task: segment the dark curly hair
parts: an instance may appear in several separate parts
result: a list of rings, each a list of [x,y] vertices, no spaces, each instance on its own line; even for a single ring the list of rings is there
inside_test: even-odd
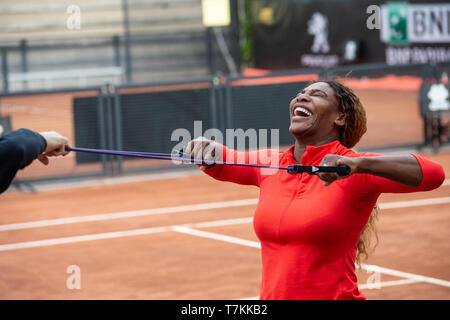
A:
[[[339,112],[343,113],[345,118],[345,124],[341,127],[339,140],[341,144],[348,148],[352,148],[356,145],[367,130],[367,120],[364,108],[359,98],[352,90],[336,80],[318,80],[311,83],[322,82],[327,83],[333,90],[338,101],[338,108]],[[373,250],[378,243],[378,237],[376,227],[376,222],[379,208],[376,204],[368,221],[362,231],[357,246],[356,262],[360,265],[361,257],[362,255],[367,260],[369,252]],[[370,241],[375,237],[375,244],[373,245]]]
[[[348,148],[351,148],[356,145],[367,130],[367,125],[366,113],[360,100],[353,90],[345,86],[341,83],[335,80],[322,80],[317,82],[322,82],[326,83],[334,90],[338,103],[338,110],[344,114],[345,118],[345,123],[340,132],[340,143]]]

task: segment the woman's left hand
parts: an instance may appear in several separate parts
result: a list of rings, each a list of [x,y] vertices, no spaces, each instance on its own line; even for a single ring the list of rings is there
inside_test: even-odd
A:
[[[320,179],[324,181],[324,186],[330,185],[333,181],[342,179],[347,178],[358,171],[358,162],[359,164],[358,158],[353,158],[332,154],[325,155],[320,164],[320,166],[337,166],[341,164],[349,165],[350,169],[350,173],[344,176],[340,176],[336,173],[329,173],[325,172],[317,173],[316,174]]]

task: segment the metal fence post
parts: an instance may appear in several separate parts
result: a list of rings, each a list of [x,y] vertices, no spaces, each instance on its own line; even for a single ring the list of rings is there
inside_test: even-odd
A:
[[[128,83],[132,82],[132,68],[131,63],[130,42],[130,32],[129,13],[129,9],[128,0],[122,0],[123,19],[124,37],[125,60],[126,76],[126,80]]]
[[[8,76],[8,67],[7,50],[6,48],[2,48],[1,50],[2,68],[3,86],[3,90],[6,94],[9,90]]]
[[[238,2],[240,0],[231,0],[230,2],[231,32],[230,39],[231,37],[232,47],[232,52],[233,60],[235,61],[237,69],[237,73],[241,71],[240,47],[239,30],[240,26],[239,25]]]
[[[117,87],[113,87],[114,107],[114,122],[115,144],[115,148],[117,148],[117,150],[122,150],[123,146],[122,125],[122,117],[121,110],[120,95],[118,91]],[[118,157],[117,162],[117,168],[118,174],[122,174],[123,172],[123,161],[122,157]]]
[[[212,27],[207,27],[205,31],[206,44],[207,52],[206,51],[207,57],[207,62],[209,70],[210,75],[214,74],[215,70],[215,60],[214,56],[212,32],[213,32]]]
[[[97,108],[98,118],[99,141],[100,149],[107,149],[106,142],[106,138],[105,134],[106,130],[105,126],[106,126],[105,120],[104,93],[104,87],[99,88]],[[102,164],[103,175],[105,176],[109,174],[108,173],[107,156],[105,154],[101,154],[100,157]]]
[[[122,66],[121,65],[120,48],[120,41],[119,36],[116,35],[112,37],[112,41],[114,53],[114,65],[118,67]]]
[[[216,89],[219,80],[216,76],[212,76],[211,78],[210,97],[210,105],[211,123],[212,127],[218,129],[218,114],[217,110],[218,108],[217,104]]]
[[[216,91],[218,96],[217,100],[218,110],[219,110],[218,117],[218,122],[219,130],[220,130],[225,133],[227,124],[227,120],[225,108],[226,108],[226,102],[225,98],[224,85],[223,81],[226,79],[222,73],[223,72],[218,72],[216,76],[218,85],[217,83]]]
[[[106,97],[105,95],[106,104],[105,108],[106,116],[106,135],[107,149],[114,149],[114,134],[113,123],[114,125],[113,119],[112,98],[111,89],[112,85],[110,83],[106,83],[105,85]],[[110,155],[107,157],[109,161],[110,175],[114,175],[114,163],[117,158],[117,156]]]
[[[23,73],[27,73],[28,71],[28,49],[27,40],[23,39],[20,41],[20,45],[21,63],[21,72]],[[23,89],[27,90],[27,84],[28,84],[27,80],[22,81]]]
[[[232,90],[229,77],[226,77],[226,80],[224,88],[225,92],[225,102],[226,122],[226,127],[230,129],[234,127],[233,118],[233,111],[232,94]]]
[[[329,67],[323,67],[320,71],[318,75],[319,77],[319,79],[325,80],[329,78],[332,73],[332,71],[331,73]]]

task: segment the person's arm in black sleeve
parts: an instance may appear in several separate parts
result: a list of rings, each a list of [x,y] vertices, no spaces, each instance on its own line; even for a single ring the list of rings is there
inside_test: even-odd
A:
[[[43,132],[39,133],[26,129],[20,129],[9,133],[0,139],[0,193],[4,192],[8,187],[19,170],[24,168],[30,164],[37,158],[46,166],[49,162],[49,157],[65,156],[70,152],[65,149],[70,146],[68,139],[56,132]]]
[[[18,129],[20,130],[13,131],[0,138],[0,193],[4,192],[9,186],[16,174],[18,170],[25,168],[43,152],[44,152],[47,146],[47,142],[40,134],[27,129]]]

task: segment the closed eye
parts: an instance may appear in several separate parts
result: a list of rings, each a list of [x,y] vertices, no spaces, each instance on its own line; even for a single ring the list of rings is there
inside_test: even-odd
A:
[[[309,95],[311,96],[328,97],[328,95],[323,91],[319,89],[313,89],[309,90]],[[297,97],[301,94],[306,94],[307,92],[304,88],[303,90],[299,92],[296,96]]]
[[[313,90],[312,89],[310,94],[313,95],[326,97],[328,96],[324,91],[316,89]]]

